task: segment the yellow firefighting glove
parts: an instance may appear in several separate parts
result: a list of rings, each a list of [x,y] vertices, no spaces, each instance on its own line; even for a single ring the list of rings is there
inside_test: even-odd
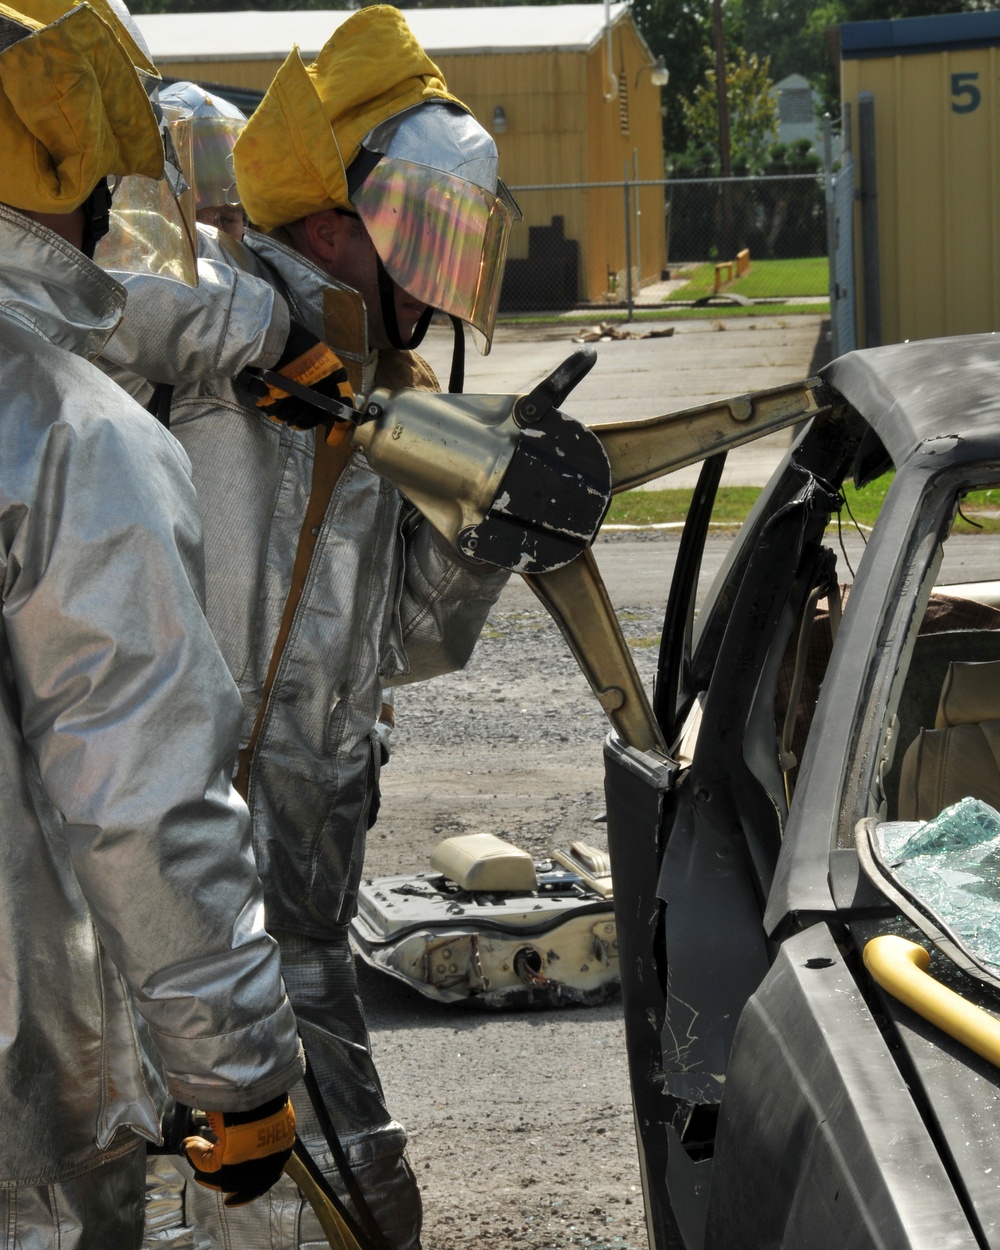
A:
[[[298,322],[292,321],[284,351],[273,370],[249,370],[258,380],[255,389],[259,395],[257,405],[268,417],[300,429],[311,429],[320,424],[329,426],[337,420],[338,414],[323,406],[323,400],[331,400],[352,408],[355,401],[347,372],[338,356],[324,343]],[[288,390],[282,389],[281,382],[286,378],[292,385]]]
[[[245,1204],[265,1193],[278,1179],[291,1154],[295,1139],[295,1115],[288,1095],[282,1095],[257,1108],[244,1112],[206,1112],[214,1142],[202,1136],[189,1136],[183,1142],[185,1154],[195,1170],[194,1178],[201,1186],[226,1193],[225,1206],[231,1207]]]

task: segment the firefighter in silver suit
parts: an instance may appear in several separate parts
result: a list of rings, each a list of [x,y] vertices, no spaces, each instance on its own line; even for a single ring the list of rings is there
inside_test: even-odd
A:
[[[190,163],[189,178],[195,195],[196,221],[212,226],[240,240],[243,236],[245,224],[233,173],[232,150],[247,121],[246,117],[236,105],[214,91],[210,92],[193,82],[179,81],[159,90],[158,99],[161,108],[186,149],[190,143]]]
[[[279,1174],[294,1122],[286,1092],[302,1071],[295,1021],[281,982],[278,948],[266,932],[246,809],[229,782],[239,731],[240,700],[203,615],[201,527],[186,457],[169,435],[90,363],[120,322],[126,292],[87,258],[107,219],[109,173],[159,178],[165,163],[159,128],[135,66],[150,70],[107,0],[78,5],[52,21],[52,1],[18,0],[20,8],[0,4],[0,251],[0,399],[4,436],[0,470],[0,651],[0,1244],[42,1250],[129,1250],[142,1244],[145,1143],[157,1141],[166,1097],[209,1110],[221,1139],[191,1143],[201,1177],[239,1200],[259,1192]],[[232,1120],[265,1120],[285,1135],[247,1165],[233,1164],[224,1139]]]
[[[339,426],[319,426],[322,413],[272,385],[263,396],[244,368],[269,368],[307,387],[350,400],[377,386],[441,388],[414,348],[434,308],[451,313],[489,344],[508,234],[516,212],[499,182],[494,142],[454,97],[395,7],[372,5],[349,16],[309,67],[293,51],[234,146],[238,193],[252,224],[242,242],[202,229],[199,291],[173,290],[170,335],[164,335],[165,284],[154,276],[127,276],[130,314],[104,356],[116,379],[163,416],[167,390],[170,428],[190,455],[206,531],[208,617],[244,698],[239,784],[249,803],[270,928],[281,946],[283,973],[319,1093],[369,1213],[360,1209],[335,1160],[336,1149],[302,1093],[292,1092],[302,1134],[324,1172],[378,1244],[408,1250],[420,1245],[420,1195],[404,1152],[406,1133],[387,1109],[371,1054],[347,936],[377,794],[382,688],[463,667],[508,574],[464,563],[358,452]],[[204,1193],[189,1193],[185,1204],[220,1247],[320,1246],[323,1239],[291,1187],[282,1184],[237,1213],[206,1212]]]

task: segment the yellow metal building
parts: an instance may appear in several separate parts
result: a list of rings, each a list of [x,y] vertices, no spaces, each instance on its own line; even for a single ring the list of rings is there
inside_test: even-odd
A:
[[[512,238],[510,273],[527,281],[522,306],[545,307],[550,289],[554,305],[603,300],[607,293],[623,293],[626,273],[625,180],[658,180],[664,177],[659,87],[652,83],[654,60],[625,3],[402,10],[416,37],[439,65],[450,87],[496,138],[504,180],[513,188],[526,218]],[[308,63],[350,10],[293,10],[141,15],[136,18],[163,75],[263,91],[294,43]],[[666,264],[663,187],[631,189],[628,220],[633,289],[658,278]],[[615,182],[610,189],[530,190],[558,185]]]
[[[874,112],[878,261],[882,342],[999,330],[1000,322],[1000,11],[846,24],[841,27],[841,80],[843,101],[850,106],[850,144],[856,160],[862,157],[858,122],[860,97],[871,92]],[[864,322],[861,215],[855,212],[859,344],[870,342]]]

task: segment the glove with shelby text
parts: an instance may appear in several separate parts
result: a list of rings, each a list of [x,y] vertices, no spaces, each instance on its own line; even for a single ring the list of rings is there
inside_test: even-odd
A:
[[[282,1095],[253,1110],[242,1112],[205,1112],[214,1141],[202,1136],[190,1136],[183,1140],[184,1153],[195,1170],[194,1178],[201,1186],[226,1193],[225,1206],[232,1207],[245,1204],[265,1193],[279,1178],[295,1144],[295,1115],[288,1095]]]
[[[321,397],[353,407],[354,397],[347,372],[338,356],[324,343],[298,322],[292,321],[283,354],[272,371],[250,371],[254,379],[254,390],[258,394],[257,405],[268,417],[299,429],[311,429],[320,424],[331,425],[338,417],[299,392],[282,390],[276,374],[317,397]]]

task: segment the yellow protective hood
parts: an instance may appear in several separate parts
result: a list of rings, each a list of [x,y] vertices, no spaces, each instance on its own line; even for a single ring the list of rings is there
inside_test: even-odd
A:
[[[305,66],[295,47],[274,78],[264,99],[249,121],[233,151],[239,197],[252,222],[260,229],[271,230],[318,211],[349,206],[346,170],[358,153],[363,138],[380,123],[413,106],[434,99],[467,107],[449,93],[441,72],[419,45],[399,10],[386,4],[359,9],[336,30],[311,66]]]
[[[163,150],[157,122],[136,68],[155,73],[105,0],[95,0],[72,8],[62,0],[20,0],[16,7],[0,3],[0,16],[29,28],[33,32],[0,52],[0,149],[2,164],[0,199],[15,208],[41,212],[68,213],[83,203],[103,176],[139,173],[157,179],[163,172]]]

